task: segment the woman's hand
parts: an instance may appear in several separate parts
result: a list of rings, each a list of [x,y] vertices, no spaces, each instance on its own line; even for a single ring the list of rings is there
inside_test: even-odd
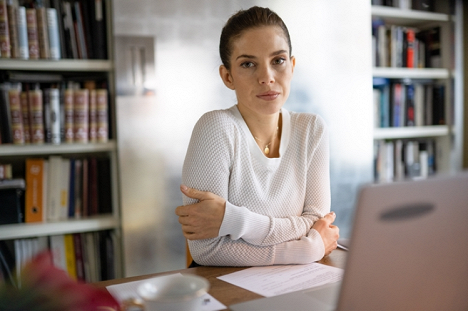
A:
[[[201,191],[181,185],[180,189],[183,194],[190,198],[199,200],[200,202],[190,205],[176,207],[175,213],[179,216],[179,222],[182,226],[182,230],[185,237],[190,240],[195,240],[212,238],[217,237],[224,217],[226,202],[226,200],[210,192]]]
[[[325,248],[325,256],[328,256],[333,250],[337,248],[337,241],[339,237],[339,228],[331,224],[336,220],[336,215],[334,212],[330,212],[320,219],[315,222],[312,228],[319,232],[322,238]]]

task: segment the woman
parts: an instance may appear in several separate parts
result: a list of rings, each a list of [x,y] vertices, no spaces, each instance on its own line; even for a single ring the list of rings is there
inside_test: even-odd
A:
[[[291,43],[287,28],[279,16],[267,8],[253,7],[247,10],[240,11],[231,17],[223,28],[220,40],[220,54],[222,62],[219,71],[225,85],[236,92],[238,104],[228,109],[209,112],[202,116],[194,128],[184,164],[181,190],[184,195],[184,206],[179,206],[176,211],[195,263],[204,265],[227,266],[248,266],[282,264],[304,264],[319,260],[337,247],[338,228],[332,224],[335,218],[335,213],[329,213],[330,203],[328,136],[323,120],[315,114],[294,113],[282,108],[288,97],[296,59],[291,54]]]

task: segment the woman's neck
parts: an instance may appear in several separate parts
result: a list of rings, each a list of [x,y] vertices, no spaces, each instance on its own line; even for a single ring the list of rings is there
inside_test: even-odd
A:
[[[264,115],[254,114],[249,111],[245,111],[238,105],[239,112],[240,112],[257,144],[267,157],[279,157],[279,150],[282,124],[281,115],[279,111],[277,113],[269,115]]]

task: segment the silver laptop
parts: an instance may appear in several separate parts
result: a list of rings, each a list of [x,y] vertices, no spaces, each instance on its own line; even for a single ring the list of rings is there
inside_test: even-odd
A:
[[[468,310],[468,171],[454,176],[436,177],[425,180],[363,186],[360,191],[357,204],[347,260],[342,282],[273,297],[259,299],[229,306],[232,311],[283,310],[356,310],[360,311],[389,310]]]

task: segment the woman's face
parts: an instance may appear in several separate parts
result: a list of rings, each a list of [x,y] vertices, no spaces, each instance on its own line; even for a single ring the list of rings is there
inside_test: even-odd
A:
[[[276,26],[264,26],[247,30],[241,34],[239,38],[234,39],[231,57],[231,69],[227,70],[224,66],[220,66],[220,74],[226,86],[235,90],[240,111],[258,116],[275,114],[279,111],[289,96],[291,81],[295,64],[295,57],[289,58],[289,48],[281,28]]]

